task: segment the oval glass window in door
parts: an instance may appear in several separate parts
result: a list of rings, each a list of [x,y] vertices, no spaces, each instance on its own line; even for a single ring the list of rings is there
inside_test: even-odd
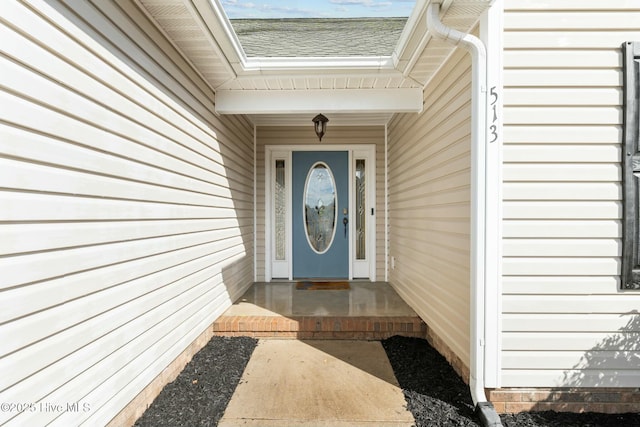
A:
[[[304,198],[305,204],[304,208],[305,216],[304,221],[307,240],[314,251],[318,253],[324,253],[329,249],[335,235],[336,227],[336,222],[337,200],[335,183],[332,172],[324,162],[318,162],[313,165],[308,173],[304,189]]]

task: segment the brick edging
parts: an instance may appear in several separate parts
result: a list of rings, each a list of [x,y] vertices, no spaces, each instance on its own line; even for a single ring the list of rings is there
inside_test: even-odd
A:
[[[586,412],[613,413],[619,413],[640,412],[640,388],[506,388],[487,391],[487,397],[493,404],[498,413],[514,413],[526,411]]]
[[[443,356],[465,383],[469,385],[470,372],[469,368],[451,348],[430,328],[426,325],[426,338],[430,345]]]

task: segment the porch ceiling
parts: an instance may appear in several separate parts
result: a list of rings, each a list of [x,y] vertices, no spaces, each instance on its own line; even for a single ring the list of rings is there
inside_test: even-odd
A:
[[[426,26],[425,12],[431,0],[418,0],[391,56],[369,57],[274,58],[247,57],[218,0],[135,0],[139,6],[191,64],[216,93],[216,111],[222,114],[246,114],[258,125],[282,124],[293,125],[300,124],[309,125],[312,116],[320,112],[329,115],[333,125],[384,124],[397,112],[419,112],[422,108],[422,91],[426,84],[455,48],[432,37]],[[442,22],[465,33],[471,30],[483,12],[494,0],[442,0]]]

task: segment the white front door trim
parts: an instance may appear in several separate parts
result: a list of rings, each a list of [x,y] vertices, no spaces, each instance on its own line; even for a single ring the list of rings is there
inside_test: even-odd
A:
[[[292,196],[291,192],[292,182],[292,152],[297,151],[347,151],[349,155],[349,219],[350,223],[349,232],[349,280],[356,278],[366,278],[372,281],[376,281],[376,157],[376,144],[330,145],[277,145],[265,146],[265,271],[265,281],[269,282],[275,278],[293,280],[292,227]],[[365,159],[366,205],[365,209],[366,251],[366,260],[356,260],[355,248],[354,244],[356,237],[355,222],[355,170],[356,160]],[[286,247],[284,259],[275,260],[275,220],[273,198],[275,191],[275,164],[277,160],[285,160],[285,236]]]

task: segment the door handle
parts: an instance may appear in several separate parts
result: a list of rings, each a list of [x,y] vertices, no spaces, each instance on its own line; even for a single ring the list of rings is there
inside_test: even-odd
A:
[[[347,235],[347,226],[348,222],[349,222],[347,217],[345,217],[343,218],[344,230],[344,236],[346,239]]]

